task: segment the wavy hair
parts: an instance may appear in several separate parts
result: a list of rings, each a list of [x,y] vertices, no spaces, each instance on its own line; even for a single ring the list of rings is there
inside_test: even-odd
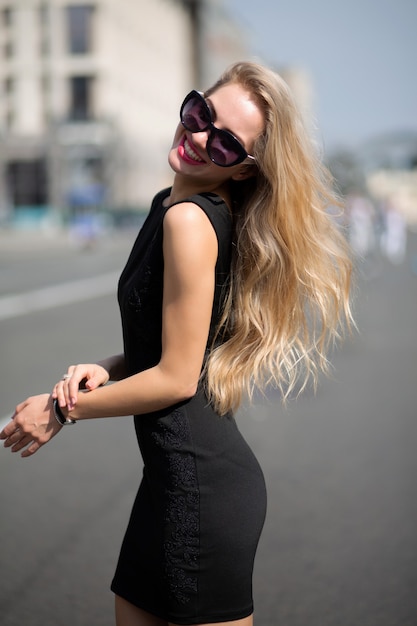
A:
[[[263,113],[265,121],[264,133],[256,139],[253,153],[257,164],[257,175],[240,182],[233,182],[235,237],[230,281],[225,298],[223,314],[212,349],[205,364],[204,377],[207,395],[221,416],[238,408],[245,393],[251,399],[256,388],[263,389],[272,384],[281,390],[283,401],[297,389],[300,393],[311,381],[316,388],[319,372],[329,370],[328,349],[353,323],[350,304],[351,259],[345,238],[328,209],[340,204],[333,191],[330,176],[323,166],[305,129],[288,85],[274,72],[256,63],[240,62],[230,67],[207,93],[207,97],[224,84],[237,83],[249,92]]]

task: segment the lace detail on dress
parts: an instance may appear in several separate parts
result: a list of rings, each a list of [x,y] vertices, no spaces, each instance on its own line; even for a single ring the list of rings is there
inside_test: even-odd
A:
[[[166,530],[164,547],[165,561],[165,571],[169,592],[179,603],[186,604],[190,601],[191,597],[197,593],[197,572],[199,564],[199,494],[195,461],[193,454],[185,449],[191,442],[191,435],[187,421],[181,410],[177,409],[171,414],[168,424],[164,418],[158,422],[157,430],[153,432],[152,436],[155,442],[163,451],[167,465],[167,487],[166,491],[167,501],[165,515]]]
[[[138,289],[135,285],[129,293],[128,298],[128,303],[131,308],[137,313],[141,311],[144,303],[144,299],[149,291],[152,273],[149,265],[147,265],[143,272],[143,277],[141,286]]]

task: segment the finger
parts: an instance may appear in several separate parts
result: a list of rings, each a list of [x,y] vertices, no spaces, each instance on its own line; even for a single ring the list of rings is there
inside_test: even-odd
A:
[[[58,382],[55,387],[56,394],[56,398],[60,407],[65,407],[67,404],[67,397],[65,391],[66,388],[63,381]]]
[[[70,379],[74,374],[75,368],[76,370],[77,365],[73,365],[69,366],[66,373],[62,376],[62,380]]]
[[[90,391],[99,387],[101,383],[100,383],[98,379],[94,377],[92,377],[86,381],[85,386]]]
[[[21,439],[24,435],[19,429],[16,429],[5,439],[4,443],[4,447],[8,448],[20,441]]]
[[[33,442],[27,449],[22,452],[21,453],[21,457],[24,458],[31,456],[41,448],[43,444],[41,444],[38,442]]]
[[[12,435],[16,430],[16,424],[14,420],[12,419],[3,429],[0,434],[0,439],[6,439]]]
[[[32,442],[33,442],[33,438],[29,435],[27,435],[23,437],[11,447],[11,452],[13,453],[17,452],[21,450],[27,446]]]
[[[56,386],[57,390],[57,397],[59,406],[64,407],[68,405],[70,401],[69,385],[73,377],[76,366],[71,365]]]
[[[62,381],[58,381],[54,386],[51,393],[53,399],[57,399],[61,388],[63,384],[63,379],[60,380]]]
[[[71,378],[66,381],[67,383],[66,393],[67,405],[70,411],[75,406],[78,400],[78,394],[81,382],[85,380],[88,376],[88,369],[86,365],[76,365],[73,369]]]

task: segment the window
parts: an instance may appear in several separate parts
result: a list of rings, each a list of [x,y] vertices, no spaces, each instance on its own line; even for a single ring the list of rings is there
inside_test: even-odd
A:
[[[4,27],[7,28],[11,26],[12,22],[12,10],[10,7],[6,7],[2,9],[2,22]]]
[[[49,53],[49,24],[49,17],[48,6],[45,4],[41,4],[39,8],[39,15],[40,37],[40,54],[43,56],[47,56]]]
[[[78,121],[86,121],[92,119],[92,93],[93,77],[89,76],[77,76],[70,79],[70,91],[71,95],[69,116],[71,120]]]
[[[10,110],[7,110],[5,114],[5,128],[9,131],[13,131],[13,129],[15,121],[15,116],[14,111]]]
[[[6,94],[11,94],[14,90],[14,79],[11,77],[6,77],[4,81],[4,90]]]
[[[14,49],[13,45],[11,41],[7,41],[4,45],[4,58],[9,59],[13,57],[14,53]]]
[[[46,164],[43,159],[30,161],[12,161],[7,166],[6,174],[9,193],[14,206],[25,206],[29,207],[40,206],[46,204],[47,192]]]
[[[42,3],[39,7],[39,19],[41,26],[42,27],[46,27],[48,23],[48,8],[47,4]]]
[[[13,9],[9,7],[6,7],[0,10],[0,27],[3,26],[5,33],[5,37],[1,39],[3,39],[1,52],[4,59],[9,59],[13,57],[14,51],[13,45],[10,39],[12,33],[9,29],[13,24]]]
[[[6,77],[3,84],[4,104],[4,119],[5,127],[8,131],[12,131],[14,123],[15,115],[14,117],[13,97],[13,93],[15,89],[15,80],[11,77]]]
[[[67,8],[68,40],[70,54],[89,54],[92,50],[92,24],[94,9],[93,5],[72,5]]]
[[[43,120],[44,123],[47,124],[51,121],[50,108],[50,76],[47,74],[42,74],[40,78],[40,83],[39,83],[41,99]]]

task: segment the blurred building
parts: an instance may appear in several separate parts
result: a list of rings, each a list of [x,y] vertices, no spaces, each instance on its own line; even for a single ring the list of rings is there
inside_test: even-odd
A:
[[[396,132],[374,138],[365,143],[361,148],[360,157],[365,174],[368,191],[377,203],[382,204],[389,202],[403,217],[410,228],[417,231],[417,132]]]
[[[226,10],[226,0],[0,0],[0,223],[48,223],[99,210],[120,215],[147,208],[154,192],[173,180],[166,159],[178,118],[179,107],[184,96],[191,88],[203,89],[210,85],[229,64],[239,59],[249,59],[250,37]],[[312,118],[312,91],[309,78],[300,68],[277,68],[293,90],[308,126]]]
[[[237,23],[226,9],[227,0],[207,0],[200,4],[198,18],[199,22],[198,33],[198,41],[196,41],[196,48],[198,52],[199,64],[199,83],[198,88],[204,89],[213,84],[229,64],[241,60],[248,60],[249,56],[250,39],[247,32]]]
[[[206,85],[219,70],[245,55],[242,36],[222,9],[222,1],[180,0],[0,0],[0,219],[44,215],[71,216],[80,211],[103,209],[123,211],[146,207],[155,191],[171,180],[166,157],[178,119],[179,104],[189,89]]]
[[[276,70],[285,81],[290,88],[302,117],[305,127],[313,139],[315,139],[316,130],[314,115],[314,91],[312,78],[305,68],[298,66],[281,66]]]

